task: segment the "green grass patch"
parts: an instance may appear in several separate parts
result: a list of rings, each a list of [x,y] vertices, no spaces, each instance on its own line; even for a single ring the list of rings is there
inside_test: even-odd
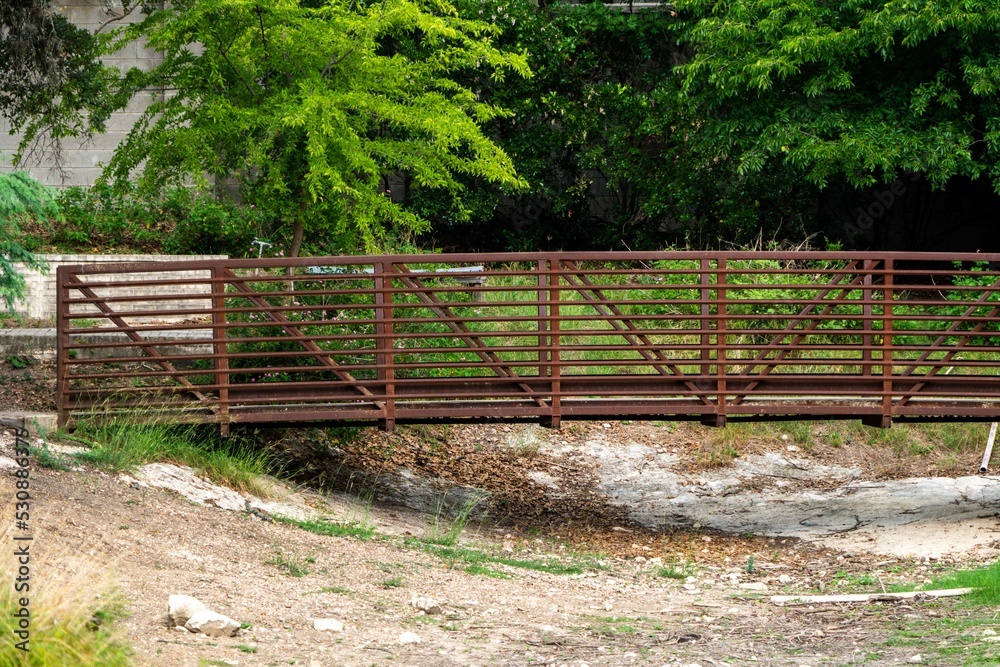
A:
[[[30,446],[29,451],[32,459],[35,464],[41,467],[61,471],[67,471],[70,469],[66,462],[64,457],[50,449],[47,443],[44,443],[40,446]]]
[[[273,565],[286,574],[295,577],[303,577],[310,573],[307,564],[316,562],[312,557],[301,558],[295,554],[289,554],[279,548],[275,548],[274,555],[266,564]]]
[[[405,581],[403,577],[399,576],[395,576],[386,579],[380,582],[380,586],[387,589],[394,588],[400,588],[405,586]]]
[[[988,566],[973,570],[961,570],[933,579],[933,584],[923,587],[927,590],[936,589],[971,588],[975,590],[961,598],[960,603],[968,605],[982,605],[995,606],[1000,605],[1000,560]],[[913,590],[913,587],[909,587],[904,590]]]
[[[350,590],[342,586],[323,586],[314,591],[309,591],[302,594],[304,595],[317,594],[334,593],[332,594],[349,595],[353,593]]]
[[[454,564],[463,564],[467,567],[474,566],[492,570],[487,564],[497,564],[515,568],[526,569],[560,575],[578,575],[589,569],[603,569],[591,558],[579,558],[569,563],[554,560],[522,559],[492,554],[481,550],[461,547],[439,545],[411,538],[405,541],[406,545],[417,548],[440,557]],[[493,576],[484,572],[473,572]]]
[[[491,578],[504,579],[510,579],[511,577],[506,573],[483,565],[479,563],[473,563],[466,566],[463,570],[468,574],[486,576]]]
[[[241,492],[265,497],[272,492],[262,476],[274,467],[270,454],[251,442],[238,437],[222,438],[214,428],[194,425],[178,425],[143,423],[136,419],[94,424],[80,424],[72,438],[89,446],[91,450],[75,455],[81,460],[101,468],[116,471],[126,471],[150,462],[168,462],[192,467],[212,480]]]
[[[672,562],[668,562],[662,567],[658,569],[657,576],[676,580],[684,580],[692,574],[692,569],[689,565]]]
[[[352,537],[364,540],[370,539],[375,534],[375,529],[371,524],[363,522],[349,522],[343,523],[335,522],[324,519],[298,519],[285,516],[275,515],[275,520],[281,523],[288,524],[319,535],[343,537]]]

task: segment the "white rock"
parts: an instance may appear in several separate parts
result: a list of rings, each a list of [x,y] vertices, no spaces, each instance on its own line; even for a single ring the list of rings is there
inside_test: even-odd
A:
[[[325,619],[313,619],[313,626],[315,630],[320,631],[343,632],[344,626],[341,621],[334,619],[327,618]]]
[[[208,609],[200,600],[191,596],[183,595],[170,595],[168,601],[168,618],[172,626],[184,626],[195,613]]]
[[[746,582],[739,585],[739,589],[754,591],[766,591],[766,585],[762,582]]]
[[[778,578],[778,582],[782,584],[787,584],[791,582],[792,578],[787,574],[781,574]]]
[[[1000,643],[1000,636],[996,635],[991,635],[993,636],[984,636],[983,639],[984,642],[995,643]]]
[[[408,631],[400,634],[398,638],[398,643],[403,644],[411,644],[420,643],[420,638],[417,634],[413,632]]]
[[[794,445],[790,445],[786,447],[786,451],[791,452],[799,452],[800,448]]]
[[[236,621],[228,617],[213,611],[205,609],[197,612],[189,618],[184,627],[193,632],[200,632],[208,636],[215,637],[220,637],[233,636],[237,634],[240,628],[240,624]]]
[[[907,659],[906,663],[917,664],[924,662],[921,654],[916,654]]]
[[[189,632],[186,627],[182,626],[176,626],[172,628],[175,631],[186,634],[189,633]]]
[[[997,634],[993,629],[989,628],[986,629],[982,631],[982,636],[994,636]]]
[[[424,612],[429,615],[441,613],[442,609],[440,603],[432,597],[415,597],[411,599],[411,606]]]

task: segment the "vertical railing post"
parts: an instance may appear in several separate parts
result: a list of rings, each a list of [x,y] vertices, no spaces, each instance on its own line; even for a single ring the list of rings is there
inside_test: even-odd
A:
[[[873,353],[872,346],[873,341],[872,330],[873,305],[872,274],[873,262],[867,259],[862,261],[863,275],[862,281],[864,288],[862,292],[863,303],[862,311],[863,319],[862,325],[864,333],[862,343],[862,376],[872,376]]]
[[[550,368],[551,415],[549,427],[555,429],[559,429],[561,425],[561,379],[560,338],[560,303],[561,296],[559,288],[560,280],[561,260],[549,260],[548,266],[549,270],[548,312],[550,317],[548,326],[549,336],[548,340]]]
[[[387,271],[386,262],[376,262],[373,268],[375,285],[376,351],[376,376],[383,389],[385,399],[384,416],[379,425],[380,431],[393,432],[395,425],[395,411],[394,392],[395,386],[393,338],[392,309],[392,273],[390,264]],[[388,289],[385,281],[388,280]]]
[[[213,267],[210,274],[211,278],[213,336],[213,355],[215,375],[215,382],[218,388],[219,412],[218,417],[221,437],[228,437],[230,430],[229,397],[229,379],[228,334],[227,319],[225,309],[225,282],[220,279],[220,272],[218,267]]]
[[[893,402],[893,336],[894,296],[893,281],[894,265],[892,256],[888,256],[884,259],[883,296],[882,351],[882,368],[883,382],[882,405],[882,428],[889,428],[892,422]]]
[[[552,340],[549,334],[551,323],[549,318],[551,314],[551,261],[546,259],[539,259],[536,266],[537,276],[537,351],[539,386],[544,386],[547,379],[549,388],[549,404],[550,414],[542,416],[540,421],[543,425],[553,428],[558,428],[558,423],[552,418],[555,410],[555,397],[553,391],[553,369]]]
[[[700,264],[700,283],[702,287],[700,294],[700,307],[701,319],[699,320],[701,347],[700,353],[701,365],[700,375],[707,378],[710,374],[710,336],[708,332],[710,311],[710,259],[701,259]]]
[[[717,313],[716,336],[716,346],[717,396],[717,411],[715,426],[721,427],[726,425],[726,398],[727,384],[726,380],[727,368],[727,293],[726,289],[727,279],[726,271],[727,266],[725,257],[720,257],[717,261],[717,283],[716,303]]]
[[[700,359],[701,363],[699,377],[697,384],[700,389],[707,392],[711,383],[711,334],[709,333],[711,324],[711,259],[700,259],[700,283],[702,287],[700,291],[700,314],[699,327],[701,331],[700,340]],[[700,423],[713,426],[717,425],[719,417],[718,412],[721,396],[717,396],[716,414],[702,414]]]
[[[69,322],[67,296],[68,266],[58,266],[56,273],[56,293],[57,363],[57,428],[63,428],[68,422],[68,392],[67,367],[69,359],[69,336],[67,332]]]

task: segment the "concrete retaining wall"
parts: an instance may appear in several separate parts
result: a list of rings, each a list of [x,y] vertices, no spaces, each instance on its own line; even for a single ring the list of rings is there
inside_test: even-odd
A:
[[[27,269],[22,265],[15,265],[25,278],[27,284],[26,299],[16,305],[15,312],[23,316],[43,319],[56,318],[56,286],[55,282],[56,268],[62,265],[97,264],[110,264],[161,261],[189,261],[219,259],[227,259],[226,255],[177,256],[167,255],[53,255],[39,255],[49,263],[49,271],[45,274]],[[124,290],[116,287],[116,295],[137,295],[137,305],[143,309],[154,309],[166,311],[183,308],[192,309],[210,309],[210,300],[202,295],[210,295],[210,287],[206,285],[182,286],[137,287]],[[209,278],[209,271],[184,271],[170,274],[170,278]],[[164,276],[139,273],[120,276],[106,276],[107,280],[141,280]],[[159,301],[138,301],[142,296],[176,294],[178,299]],[[128,301],[115,307],[128,306]],[[102,290],[97,289],[97,293],[101,296]],[[93,313],[99,312],[92,308]]]
[[[138,118],[154,99],[162,98],[162,91],[152,91],[135,97],[124,111],[114,114],[107,123],[107,132],[88,139],[63,139],[61,156],[53,148],[42,145],[20,166],[41,182],[55,186],[92,185],[101,171],[100,164],[108,161],[114,151]],[[108,21],[122,15],[120,3],[97,0],[61,0],[55,8],[74,25],[92,32]],[[105,59],[106,63],[125,70],[135,67],[148,71],[161,62],[162,58],[152,50],[133,42],[117,53]],[[0,171],[13,171],[11,161],[20,140],[20,135],[10,135],[8,122],[0,117]],[[141,17],[137,9],[133,14],[118,21],[111,21],[104,30],[134,22]]]

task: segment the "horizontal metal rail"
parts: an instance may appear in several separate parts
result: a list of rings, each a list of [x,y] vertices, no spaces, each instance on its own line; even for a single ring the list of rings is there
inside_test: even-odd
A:
[[[219,424],[225,433],[236,423],[371,423],[390,430],[398,422],[536,421],[557,427],[563,419],[695,419],[718,426],[730,419],[857,419],[886,428],[895,419],[1000,420],[1000,259],[1000,255],[802,252],[618,252],[373,256],[66,266],[58,267],[58,404],[60,425],[116,416]]]

